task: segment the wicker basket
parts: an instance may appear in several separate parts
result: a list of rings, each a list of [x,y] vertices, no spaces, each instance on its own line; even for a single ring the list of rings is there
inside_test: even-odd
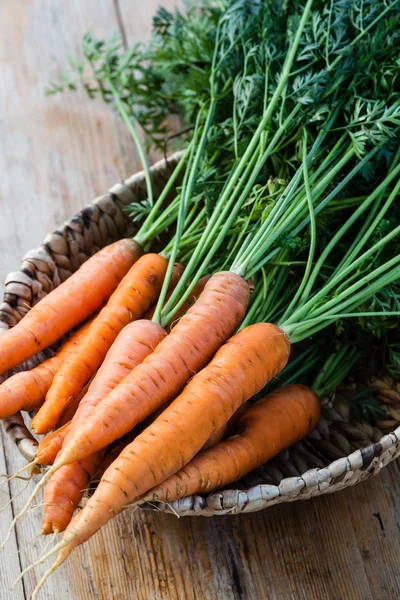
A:
[[[400,429],[397,425],[397,404],[400,404],[400,385],[389,378],[371,380],[369,384],[374,386],[380,398],[388,408],[388,418],[379,429],[366,424],[350,422],[348,397],[354,392],[355,383],[342,389],[329,399],[323,399],[323,415],[316,429],[305,439],[235,484],[235,489],[224,490],[205,496],[190,496],[167,505],[159,504],[145,507],[172,512],[178,515],[198,515],[207,516],[256,511],[281,502],[289,502],[339,490],[359,482],[376,473],[400,454]],[[0,307],[0,333],[16,324],[36,302],[62,282],[90,256],[104,246],[120,238],[134,235],[134,228],[124,210],[125,205],[146,198],[145,184],[143,173],[138,173],[121,184],[116,185],[53,233],[47,236],[42,245],[25,256],[18,272],[10,273],[6,280],[4,299]],[[3,421],[3,428],[16,444],[22,455],[30,462],[33,458],[38,444],[27,428],[21,414]],[[179,153],[152,166],[152,177],[155,196],[161,191],[179,157]],[[37,355],[13,371],[30,368],[49,356],[55,349],[51,348]],[[383,435],[383,431],[394,428],[393,432]]]

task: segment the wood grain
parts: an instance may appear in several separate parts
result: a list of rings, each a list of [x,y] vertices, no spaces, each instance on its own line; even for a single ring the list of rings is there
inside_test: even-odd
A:
[[[255,514],[215,518],[182,518],[142,511],[128,511],[117,518],[72,557],[50,580],[43,591],[41,600],[78,600],[215,600],[394,600],[400,597],[400,467],[396,464],[385,469],[382,475],[341,493],[275,507]],[[159,0],[91,0],[53,3],[48,0],[4,0],[0,5],[0,111],[0,132],[2,143],[0,147],[0,279],[17,266],[24,252],[40,243],[47,233],[97,195],[138,168],[137,158],[127,134],[112,111],[98,102],[89,102],[82,93],[46,98],[43,93],[46,83],[66,65],[66,56],[76,53],[83,33],[89,29],[102,37],[119,28],[130,42],[148,37],[152,16]],[[36,508],[18,525],[5,554],[0,554],[0,600],[22,600],[29,597],[43,568],[30,572],[12,594],[8,589],[20,569],[31,563],[43,550],[48,540],[34,538],[40,528],[40,508]],[[23,460],[7,438],[0,453],[0,470],[11,472],[23,466]],[[0,532],[3,536],[13,514],[20,509],[34,486],[32,481],[27,490],[1,515]],[[3,504],[23,488],[23,481],[14,481],[0,488]],[[164,0],[164,5],[173,7],[176,0]]]

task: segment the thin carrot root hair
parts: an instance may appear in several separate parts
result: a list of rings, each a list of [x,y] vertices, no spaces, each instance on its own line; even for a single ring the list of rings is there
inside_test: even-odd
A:
[[[0,486],[4,484],[9,482],[14,479],[19,479],[23,480],[28,481],[32,478],[32,472],[29,477],[24,477],[19,474],[24,473],[27,469],[32,468],[33,468],[37,465],[36,460],[34,460],[26,465],[20,469],[15,473],[13,475],[9,476],[6,474],[1,474],[0,477],[5,477],[5,479],[4,480],[0,482]]]
[[[62,540],[56,544],[48,553],[44,550],[37,560],[32,563],[22,570],[10,588],[12,591],[15,587],[24,576],[33,569],[43,563],[49,558],[55,554],[60,551],[66,546],[66,542]],[[34,592],[39,590],[35,588]]]
[[[37,585],[32,594],[31,600],[36,600],[40,591],[48,579],[67,558],[72,550],[67,550],[67,545],[65,544],[57,551],[60,551],[54,563],[44,574]],[[54,554],[58,545],[53,548],[53,552],[48,553],[47,558]],[[65,554],[62,550],[66,550]],[[46,555],[43,559],[46,560]],[[59,543],[62,544],[63,540]]]
[[[40,533],[38,534],[37,534],[32,538],[26,542],[23,546],[16,551],[17,552],[12,553],[12,556],[17,556],[21,554],[33,543],[41,537],[42,537]]]
[[[15,499],[19,497],[27,488],[29,484],[29,478],[25,486],[14,496],[0,509],[0,513],[2,512],[9,506],[13,503]]]
[[[16,525],[29,509],[32,502],[35,498],[39,492],[45,485],[49,480],[51,476],[57,469],[53,466],[44,474],[42,478],[35,487],[23,508],[21,510],[14,518],[7,532],[6,536],[1,545],[0,548],[2,550],[8,542]]]

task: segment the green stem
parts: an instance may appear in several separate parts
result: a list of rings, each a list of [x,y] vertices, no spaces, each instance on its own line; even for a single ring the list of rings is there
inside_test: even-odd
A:
[[[305,271],[301,282],[297,290],[297,291],[284,314],[283,318],[290,312],[300,298],[300,303],[304,296],[304,289],[311,271],[313,262],[316,244],[316,223],[308,173],[307,158],[307,150],[306,146],[307,140],[307,134],[304,128],[303,151],[303,167],[304,183],[306,191],[310,220],[310,247]]]
[[[148,198],[150,205],[154,205],[152,185],[150,173],[143,147],[138,134],[134,125],[126,110],[118,92],[114,86],[110,77],[107,77],[106,81],[113,96],[115,105],[119,112],[121,117],[125,123],[134,141],[142,166],[144,173]]]
[[[155,237],[151,230],[154,221],[157,216],[160,209],[168,197],[174,186],[186,162],[188,156],[191,150],[192,144],[190,143],[183,154],[165,185],[162,191],[147,217],[140,228],[134,239],[142,247],[144,247]],[[167,208],[170,210],[171,206]]]
[[[368,208],[373,201],[382,194],[391,181],[400,173],[400,165],[395,169],[394,169],[354,212],[352,216],[344,223],[332,238],[320,256],[314,267],[313,271],[309,279],[305,292],[308,297],[315,282],[330,253],[347,231]],[[330,283],[328,287],[325,286],[322,291],[309,301],[312,303],[322,292],[326,293],[328,291],[338,282],[337,275]],[[354,266],[354,263],[348,270],[344,269],[341,273],[340,279],[346,276],[347,274]]]
[[[278,85],[260,122],[254,135],[221,196],[214,211],[213,215],[218,214],[221,208],[228,201],[229,206],[233,206],[232,196],[238,181],[255,152],[258,143],[263,132],[269,124],[274,114],[275,109],[278,102],[290,76],[290,74],[304,28],[309,17],[313,0],[307,0],[299,25],[288,53],[285,60],[281,76]],[[171,318],[172,310],[180,295],[183,291],[188,279],[197,263],[193,260],[191,265],[186,268],[185,273],[171,297],[165,308],[162,318],[167,321]],[[224,236],[219,236],[218,243],[213,244],[213,252],[215,252],[224,238]],[[213,231],[206,227],[205,233],[203,241],[207,243],[208,237]],[[202,272],[196,274],[201,277]],[[207,260],[211,258],[209,253]],[[186,291],[187,297],[190,291]],[[203,265],[208,263],[204,260]],[[193,287],[196,282],[192,283]]]
[[[206,119],[195,155],[187,178],[187,182],[182,188],[177,221],[177,226],[172,249],[170,255],[169,262],[163,284],[152,320],[157,323],[161,323],[161,312],[165,301],[174,264],[178,253],[180,240],[184,229],[185,222],[200,164],[205,149],[208,136],[214,117],[217,101],[213,96],[208,110]],[[200,120],[199,116],[196,126],[196,132],[198,129]]]

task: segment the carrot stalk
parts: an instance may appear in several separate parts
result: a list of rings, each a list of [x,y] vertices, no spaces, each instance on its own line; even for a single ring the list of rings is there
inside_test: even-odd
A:
[[[236,434],[228,439],[197,455],[182,469],[142,496],[141,501],[162,502],[169,502],[185,496],[200,493],[206,493],[223,487],[240,479],[245,475],[266,462],[280,452],[306,436],[317,424],[320,414],[320,405],[319,398],[311,388],[298,384],[291,384],[274,391],[251,405],[241,416],[236,425]]]
[[[115,289],[121,280],[143,252],[134,240],[124,239],[105,247],[90,258],[68,279],[37,303],[21,320],[18,324],[0,336],[0,374],[28,359],[41,350],[49,346],[93,313],[105,302]]]
[[[259,323],[243,329],[218,350],[215,356],[203,370],[193,377],[184,390],[158,418],[124,450],[104,474],[97,489],[80,514],[78,519],[73,519],[65,532],[63,539],[49,555],[58,549],[61,553],[55,563],[61,564],[73,549],[87,540],[126,506],[175,473],[191,460],[204,445],[209,437],[231,417],[238,407],[259,391],[284,368],[289,356],[290,345],[283,331],[271,324]]]
[[[88,323],[82,327],[67,340],[56,354],[31,370],[17,373],[0,385],[0,419],[4,419],[13,415],[20,410],[29,411],[36,410],[43,404],[47,392],[50,387],[55,375],[65,360],[73,351],[87,333],[90,323]]]
[[[162,284],[168,263],[166,259],[157,254],[146,254],[135,263],[110,298],[107,304],[93,321],[88,335],[63,364],[56,376],[47,394],[45,403],[32,421],[32,429],[37,433],[45,433],[55,426],[62,412],[73,400],[77,396],[84,385],[101,365],[107,353],[120,331],[130,322],[140,318],[148,309],[158,294]]]

